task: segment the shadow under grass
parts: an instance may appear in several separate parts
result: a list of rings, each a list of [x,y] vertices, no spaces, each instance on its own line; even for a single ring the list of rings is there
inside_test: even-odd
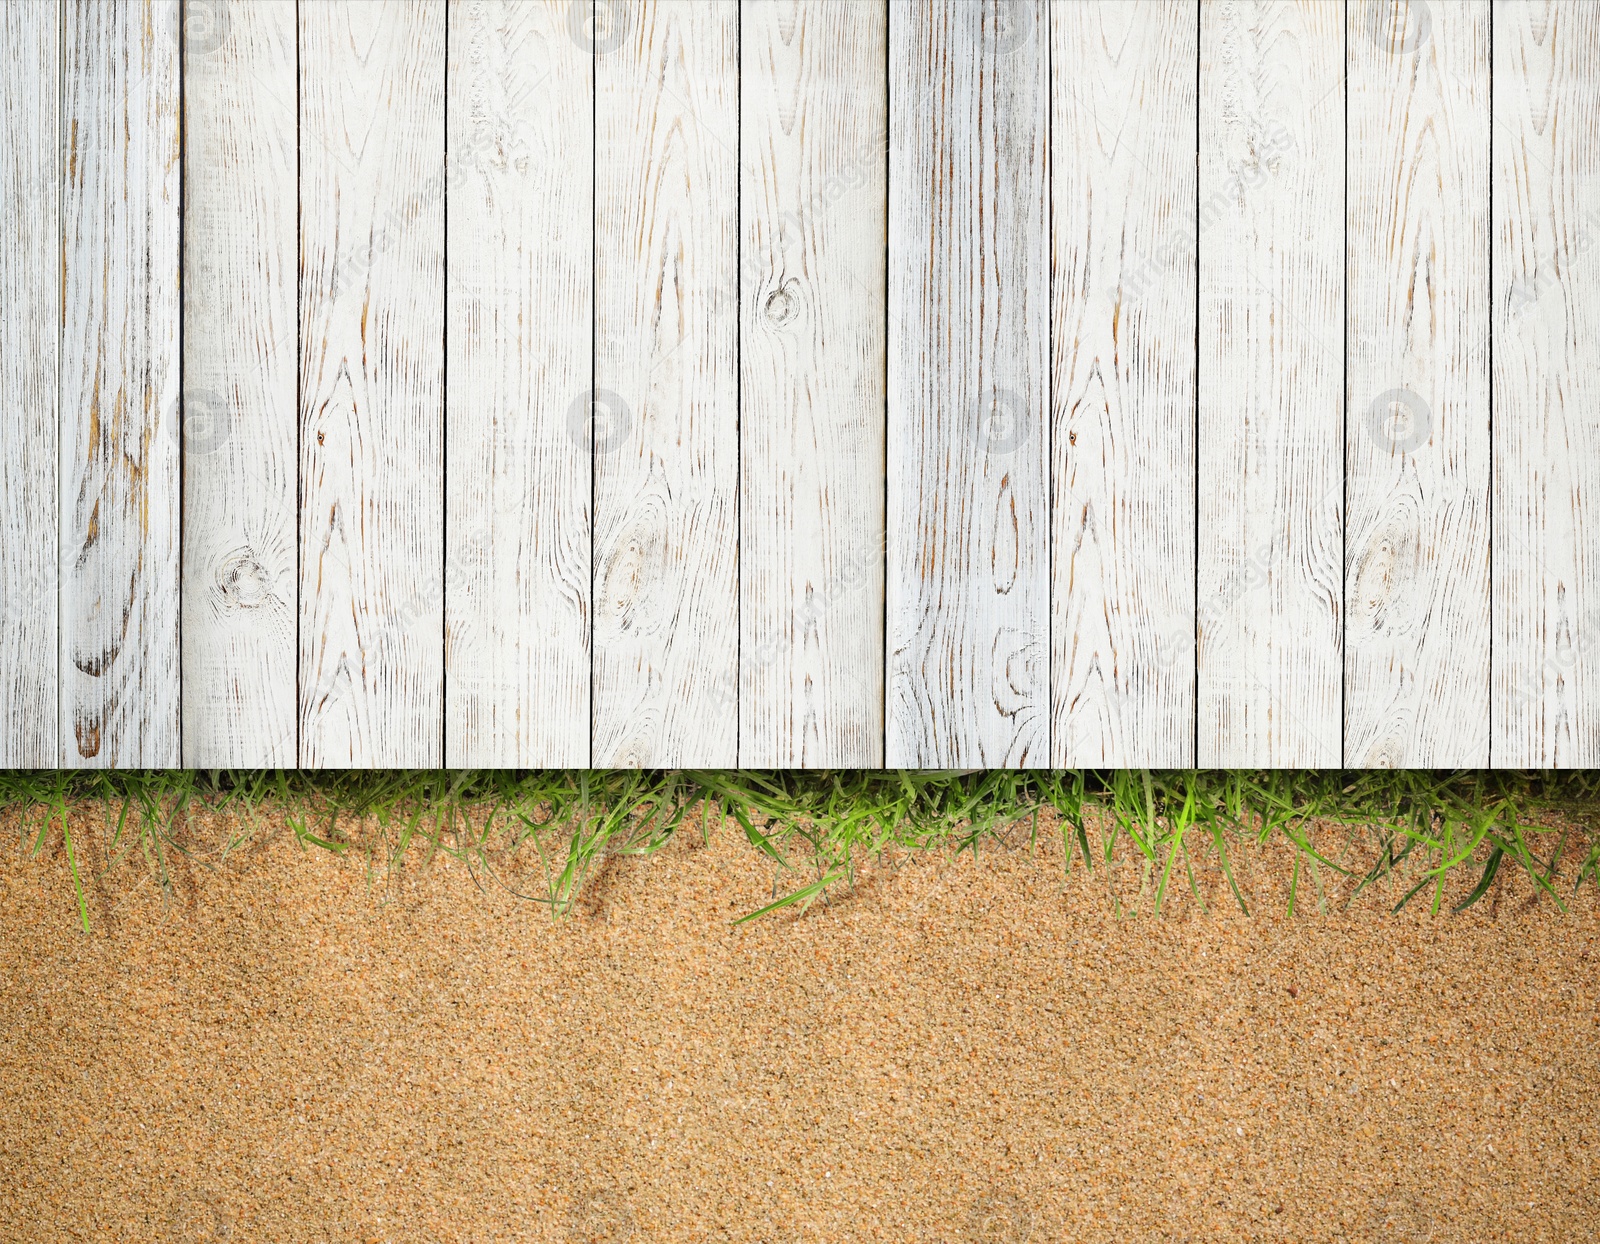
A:
[[[289,831],[306,849],[363,853],[372,879],[398,871],[413,853],[445,853],[469,865],[478,883],[567,914],[610,859],[653,855],[677,835],[731,822],[774,867],[774,900],[736,918],[741,922],[809,904],[856,881],[863,865],[900,851],[979,851],[987,843],[1059,834],[1065,868],[1137,871],[1136,899],[1107,888],[1114,911],[1159,911],[1177,889],[1204,903],[1201,873],[1221,875],[1230,901],[1251,912],[1253,900],[1236,867],[1241,851],[1273,846],[1275,860],[1287,859],[1285,914],[1376,897],[1396,912],[1413,903],[1462,912],[1484,899],[1510,870],[1564,909],[1566,898],[1589,881],[1600,887],[1600,778],[1583,770],[1556,774],[1493,771],[796,771],[478,770],[409,771],[162,770],[100,772],[0,771],[0,813],[17,813],[22,846],[34,854],[57,849],[67,857],[82,927],[90,928],[84,869],[101,878],[137,851],[164,895],[172,892],[174,866],[220,866],[262,833]],[[86,860],[72,833],[83,817],[99,817],[96,860]]]

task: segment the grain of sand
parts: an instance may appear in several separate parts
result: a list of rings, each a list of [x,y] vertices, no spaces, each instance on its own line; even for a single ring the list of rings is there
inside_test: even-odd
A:
[[[1162,917],[1114,918],[1101,881],[1066,877],[1051,837],[978,855],[901,857],[834,902],[734,929],[728,919],[771,896],[772,868],[734,834],[713,830],[708,844],[686,833],[654,859],[613,863],[562,922],[442,857],[374,883],[362,862],[302,849],[280,832],[214,870],[177,866],[168,896],[127,863],[91,886],[92,934],[81,934],[64,858],[0,854],[0,1240],[390,1242],[851,1241],[1592,1241],[1600,1221],[1600,913],[1589,899],[1565,917],[1511,885],[1463,915],[1241,917],[1212,885],[1209,915],[1179,900]]]

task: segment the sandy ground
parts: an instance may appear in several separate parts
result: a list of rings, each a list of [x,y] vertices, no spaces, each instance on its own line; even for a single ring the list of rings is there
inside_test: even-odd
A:
[[[771,895],[772,869],[733,833],[713,832],[708,846],[687,835],[654,860],[613,863],[577,913],[561,922],[440,860],[374,885],[361,863],[302,850],[283,833],[213,870],[179,867],[167,898],[131,863],[91,887],[92,935],[79,933],[63,855],[32,862],[8,845],[0,855],[0,1240],[8,1241],[758,1241],[1566,1241],[1593,1240],[1600,1221],[1600,912],[1586,899],[1567,917],[1515,888],[1461,916],[1351,914],[1272,919],[1177,900],[1163,917],[1114,918],[1101,875],[1066,879],[1052,842],[878,867],[850,897],[736,930],[727,920]]]

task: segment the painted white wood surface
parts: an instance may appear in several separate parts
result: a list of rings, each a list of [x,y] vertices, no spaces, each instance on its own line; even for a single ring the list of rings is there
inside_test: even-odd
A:
[[[64,6],[62,249],[63,313],[60,367],[60,490],[59,719],[61,763],[67,767],[176,766],[180,761],[179,603],[180,442],[178,425],[180,304],[179,11],[177,0],[72,0]]]
[[[892,766],[941,767],[1042,766],[1049,762],[1048,385],[1047,30],[1043,3],[971,3],[966,0],[919,0],[891,7],[888,298],[887,593],[887,763]]]
[[[906,0],[665,0],[575,8],[559,1],[14,0],[0,11],[0,160],[14,224],[0,251],[0,765],[1253,765],[1568,766],[1598,763],[1599,548],[1586,527],[1600,394],[1585,348],[1600,320],[1600,11],[1555,0],[1263,0]]]
[[[740,345],[741,411],[739,761],[754,767],[880,766],[883,758],[883,605],[885,266],[887,191],[887,5],[881,0],[749,0],[742,8]]]
[[[1192,766],[1195,710],[1195,360],[1197,9],[1178,0],[1056,0],[1051,9],[1053,239],[1052,763],[1059,766]]]
[[[1198,764],[1207,767],[1338,766],[1342,751],[1344,202],[1344,5],[1327,0],[1244,0],[1201,6],[1199,182],[1198,468]]]
[[[1494,5],[1493,259],[1493,615],[1492,764],[1507,767],[1585,767],[1600,763],[1600,432],[1600,378],[1594,353],[1600,330],[1600,6],[1523,0]]]
[[[1348,15],[1347,351],[1346,356],[1345,761],[1359,767],[1477,767],[1489,763],[1489,477],[1488,312],[1489,10],[1487,0],[1419,0],[1412,4],[1351,6]]]
[[[299,5],[301,174],[300,763],[310,766],[428,766],[442,763],[444,441],[443,437],[445,121],[445,6],[441,0],[371,0],[358,4],[324,3]]]
[[[0,7],[0,178],[7,227],[0,248],[0,426],[0,767],[53,767],[57,762],[57,371],[61,305],[59,89],[61,14],[53,0],[21,0]]]
[[[182,675],[184,764],[197,767],[291,767],[296,763],[297,593],[297,211],[296,8],[294,0],[196,0],[187,7],[184,32],[183,421]]]
[[[593,55],[569,30],[569,6],[546,0],[478,0],[450,7],[446,446],[446,763],[453,766],[587,766],[590,753],[591,458],[586,427],[593,347]]]
[[[596,306],[594,496],[593,764],[604,767],[732,766],[737,760],[738,712],[726,694],[738,681],[737,181],[738,177],[738,10],[732,0],[659,0],[610,6],[611,21],[596,45]]]

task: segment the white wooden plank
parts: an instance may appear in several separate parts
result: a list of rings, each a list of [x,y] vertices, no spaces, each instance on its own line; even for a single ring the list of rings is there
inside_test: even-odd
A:
[[[590,455],[585,424],[593,348],[593,55],[569,30],[569,6],[546,0],[485,0],[450,7],[447,422],[446,757],[451,766],[585,766],[590,756]]]
[[[1047,31],[1043,3],[918,0],[890,11],[890,103],[887,580],[888,647],[887,762],[890,766],[983,767],[1044,765],[1049,762],[1048,389]]]
[[[297,213],[296,13],[294,0],[191,3],[185,21],[183,377],[184,502],[182,607],[183,763],[197,767],[291,767],[296,763],[297,481],[296,325]]]
[[[303,765],[435,766],[442,762],[443,590],[443,324],[445,5],[439,0],[370,0],[300,5],[301,294],[300,759]]]
[[[1600,540],[1591,524],[1600,487],[1600,385],[1592,351],[1600,333],[1600,263],[1593,252],[1600,233],[1600,5],[1523,0],[1493,6],[1493,612],[1492,763],[1513,768],[1594,766],[1600,760]]]
[[[1351,6],[1348,15],[1348,315],[1347,319],[1345,761],[1357,766],[1482,767],[1489,757],[1489,411],[1488,400],[1489,12],[1487,0],[1419,0],[1411,4]]]
[[[61,182],[59,131],[60,10],[48,0],[22,0],[0,7],[0,172],[7,227],[0,245],[0,421],[0,767],[53,767],[57,762],[57,370],[61,305],[59,197]]]
[[[1188,767],[1194,763],[1195,684],[1195,149],[1197,106],[1197,16],[1195,6],[1175,0],[1056,0],[1051,10],[1053,233],[1054,240],[1052,548],[1053,764]]]
[[[1201,6],[1198,414],[1199,503],[1198,644],[1198,763],[1203,766],[1336,766],[1341,762],[1344,249],[1344,5],[1327,0],[1243,0]]]
[[[180,763],[179,587],[179,8],[176,0],[73,0],[65,6],[63,139],[67,166],[62,208],[63,332],[61,350],[60,746],[64,766],[172,766]]]
[[[596,405],[606,416],[595,435],[595,550],[593,763],[602,766],[731,766],[737,762],[737,713],[725,704],[727,686],[737,686],[737,397],[736,392],[737,8],[730,0],[657,0],[611,6],[612,22],[596,45]]]
[[[883,757],[883,596],[885,269],[887,190],[887,7],[881,0],[748,0],[741,11],[741,245],[740,764],[760,767],[879,766]]]

